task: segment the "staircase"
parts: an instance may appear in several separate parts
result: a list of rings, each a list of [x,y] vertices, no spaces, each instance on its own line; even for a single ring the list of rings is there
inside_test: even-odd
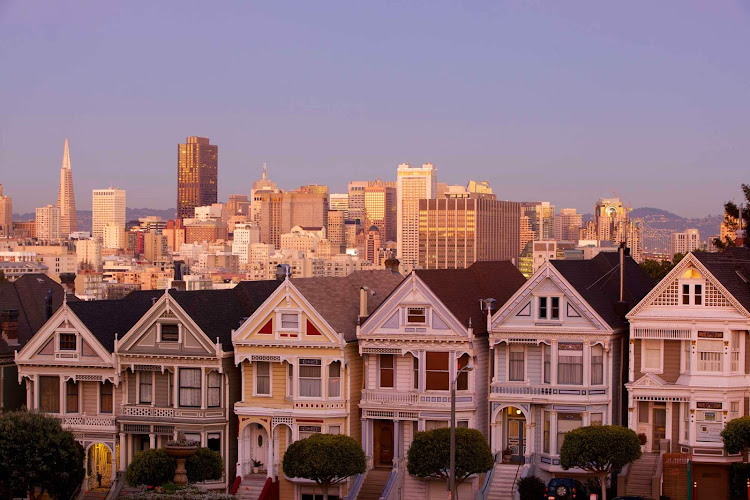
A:
[[[657,468],[660,457],[660,453],[643,453],[641,458],[631,464],[628,473],[625,490],[625,495],[652,497],[652,478]]]
[[[515,464],[502,464],[498,463],[495,467],[494,475],[488,493],[487,500],[513,500],[514,497],[516,476],[520,474],[523,465]]]
[[[251,474],[244,477],[236,493],[236,497],[241,500],[258,500],[264,486],[267,478],[266,474]]]
[[[381,469],[375,468],[368,471],[357,498],[359,500],[379,500],[389,478],[391,473],[391,469]]]

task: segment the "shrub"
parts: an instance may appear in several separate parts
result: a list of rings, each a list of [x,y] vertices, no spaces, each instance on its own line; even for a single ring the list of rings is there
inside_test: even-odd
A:
[[[545,482],[538,477],[533,475],[532,475],[522,478],[517,481],[517,486],[520,498],[520,500],[541,500],[544,495],[546,486]]]
[[[131,486],[144,485],[159,486],[173,480],[175,475],[176,463],[175,459],[169,456],[164,449],[149,449],[136,453],[127,468],[125,478],[126,483]]]
[[[730,467],[729,475],[730,497],[732,499],[745,500],[747,497],[747,489],[746,482],[749,477],[750,479],[750,464],[746,463],[733,463]]]
[[[185,465],[189,482],[193,483],[219,479],[222,477],[224,469],[224,462],[220,454],[207,448],[198,448],[197,453],[187,460]]]

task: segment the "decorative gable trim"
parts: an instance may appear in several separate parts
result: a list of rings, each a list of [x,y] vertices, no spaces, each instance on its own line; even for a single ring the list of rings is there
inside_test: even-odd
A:
[[[581,317],[580,313],[569,303],[567,303],[566,316],[571,317]]]
[[[309,319],[306,319],[306,335],[311,336],[322,336],[322,334]]]
[[[529,301],[516,315],[516,316],[523,317],[530,317],[531,315],[531,301]]]

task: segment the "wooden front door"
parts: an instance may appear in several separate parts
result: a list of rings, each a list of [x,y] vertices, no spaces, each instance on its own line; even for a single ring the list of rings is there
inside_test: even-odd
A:
[[[508,441],[507,446],[512,450],[512,463],[523,463],[525,448],[525,437],[524,433],[525,427],[525,420],[515,419],[508,419]]]
[[[393,421],[385,420],[375,420],[375,466],[386,467],[392,467],[394,455],[394,425]]]
[[[660,447],[660,441],[666,438],[666,408],[653,407],[652,444],[652,451],[658,451]]]

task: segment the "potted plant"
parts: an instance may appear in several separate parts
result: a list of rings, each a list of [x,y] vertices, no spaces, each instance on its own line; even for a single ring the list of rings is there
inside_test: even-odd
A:
[[[639,433],[637,436],[641,445],[641,450],[642,452],[646,452],[647,437],[645,433]]]
[[[510,447],[506,447],[502,452],[502,463],[509,463],[511,459],[513,453],[511,448]]]
[[[192,456],[196,454],[199,444],[197,441],[187,440],[184,433],[180,432],[176,440],[168,441],[165,450],[167,454],[175,459],[177,463],[173,482],[178,485],[186,485],[188,481],[185,466],[185,461]]]
[[[257,460],[253,459],[252,462],[253,463],[252,470],[253,474],[258,474],[259,472],[259,468],[262,467],[263,463]]]

